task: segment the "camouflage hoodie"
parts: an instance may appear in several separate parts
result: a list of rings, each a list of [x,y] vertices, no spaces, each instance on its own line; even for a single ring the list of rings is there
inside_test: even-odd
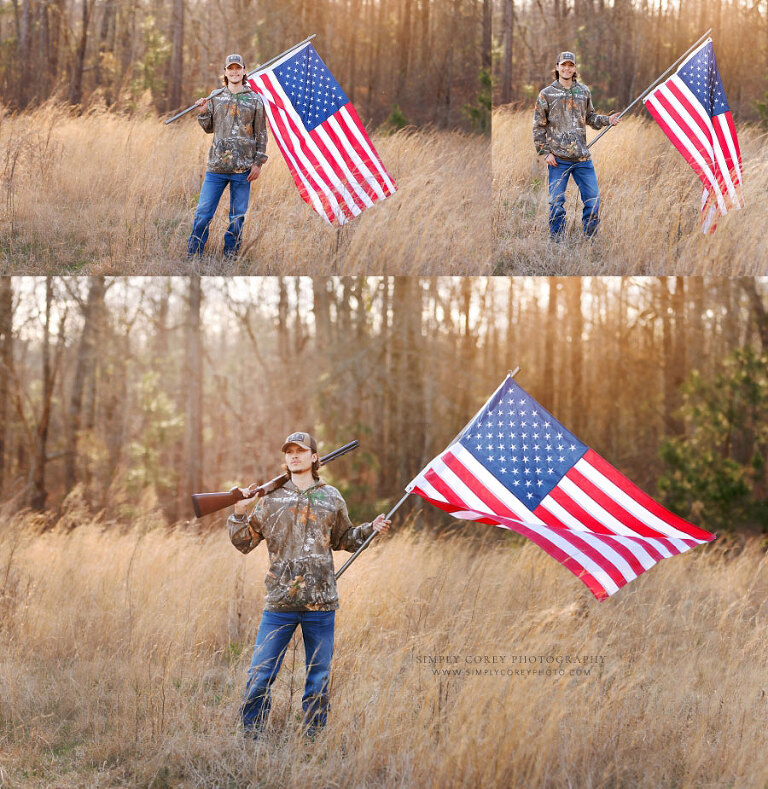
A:
[[[262,98],[248,86],[242,92],[233,93],[226,87],[217,95],[209,99],[206,110],[198,116],[198,121],[205,132],[215,134],[209,152],[207,170],[216,173],[237,173],[249,171],[253,163],[263,163],[268,158],[266,154],[267,134],[265,112]]]
[[[259,500],[250,516],[230,516],[227,523],[231,541],[243,554],[252,551],[262,540],[266,541],[271,566],[264,581],[267,591],[265,609],[273,611],[335,610],[339,606],[331,549],[354,552],[374,530],[370,522],[354,528],[351,523],[344,500],[336,488],[320,480],[306,490],[300,491],[292,481]]]
[[[586,124],[597,130],[609,124],[608,116],[596,114],[593,107],[589,87],[574,80],[571,88],[565,87],[556,79],[552,84],[542,90],[537,98],[533,128],[534,143],[538,154],[546,156],[551,152],[558,158],[570,161],[586,161],[590,159],[590,154],[586,140]]]

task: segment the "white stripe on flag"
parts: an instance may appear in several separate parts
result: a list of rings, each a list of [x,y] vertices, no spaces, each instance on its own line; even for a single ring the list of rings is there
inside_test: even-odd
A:
[[[527,525],[534,524],[543,524],[542,520],[536,515],[498,480],[469,452],[459,443],[453,445],[449,450],[469,473],[474,477],[509,509]],[[486,509],[490,510],[489,505],[483,505]]]
[[[271,125],[272,132],[280,144],[281,149],[285,156],[289,159],[294,170],[300,178],[316,212],[321,216],[330,224],[332,224],[315,190],[310,184],[304,171],[301,165],[296,159],[292,152],[292,146],[290,142],[285,140],[274,114],[278,109],[276,105],[270,102],[268,98],[265,102],[265,106]],[[266,91],[267,88],[261,88]]]
[[[355,120],[350,116],[346,104],[340,109],[339,114],[344,120],[346,125],[358,140],[361,145],[367,152],[370,160],[374,165],[384,180],[388,188],[390,196],[396,192],[395,187],[386,170],[381,163],[377,154],[372,148],[366,135],[362,134]]]
[[[711,118],[687,85],[675,74],[671,79],[684,96],[702,122],[709,130],[711,141],[701,140],[710,151],[714,163],[721,174],[725,186],[732,200],[738,201],[738,197],[722,152]],[[669,96],[679,111],[685,114],[690,114],[685,106],[680,103],[670,92]],[[703,136],[698,124],[693,123],[694,130],[700,140]],[[724,195],[718,183],[718,192]]]
[[[742,184],[742,169],[740,160],[730,128],[724,114],[720,114],[712,120],[719,127],[728,147],[729,156],[733,164],[734,174],[739,186]],[[743,202],[739,193],[739,203],[738,208],[742,208]]]
[[[587,534],[591,534],[590,530],[582,524],[561,505],[549,496],[546,496],[541,502],[540,507],[551,513],[556,519],[572,529],[578,536],[583,537]],[[625,546],[631,551],[638,561],[646,570],[656,564],[657,560],[652,557],[640,546],[636,545],[631,545],[632,541],[627,541],[629,544]]]
[[[426,478],[424,474],[420,474],[406,489],[407,492],[411,492],[414,487],[417,487],[425,493],[430,499],[444,503],[449,503],[447,498],[434,487]]]
[[[640,504],[584,459],[582,457],[573,467],[601,489],[612,499],[636,518],[655,530],[671,538],[681,538],[689,540],[694,539],[698,543],[706,542],[681,531],[660,518]]]
[[[274,74],[270,73],[269,78],[270,94],[277,97],[286,109],[279,110],[284,119],[285,126],[293,141],[296,152],[304,164],[307,172],[329,199],[333,208],[334,214],[341,224],[348,219],[342,210],[332,190],[331,185],[336,188],[339,197],[347,206],[352,214],[356,216],[362,212],[338,177],[333,170],[330,164],[306,129],[301,118],[293,107],[290,100]],[[304,144],[317,160],[321,172],[317,174],[316,170],[304,152]],[[289,120],[298,128],[299,138]],[[330,186],[326,181],[330,181]]]
[[[643,540],[666,558],[675,554],[668,549],[668,547],[658,540],[651,537],[639,535],[631,528],[625,525],[582,490],[569,478],[565,477],[560,482],[559,486],[563,493],[598,521],[616,534],[627,536],[642,536]]]
[[[360,185],[358,180],[349,169],[347,162],[348,158],[341,153],[335,143],[330,137],[322,124],[314,130],[323,140],[331,155],[335,154],[336,160],[343,172],[349,184],[354,188],[355,192],[367,207],[372,207],[374,203],[365,191]]]
[[[656,110],[663,118],[670,131],[696,162],[707,180],[716,198],[720,210],[723,214],[727,212],[717,181],[709,163],[705,159],[693,143],[690,136],[669,113],[665,107],[656,99],[657,92],[670,101],[678,101],[662,84],[646,101],[652,104]],[[697,138],[701,139],[701,132],[696,123],[691,119],[688,125],[692,128],[692,132]],[[711,154],[711,145],[705,140],[704,144]],[[684,119],[691,116],[686,111],[682,110]]]
[[[593,548],[602,558],[606,564],[610,564],[614,569],[620,573],[627,582],[631,581],[639,575],[631,566],[624,557],[609,544],[599,538],[591,532],[574,532],[575,536],[583,540]],[[647,569],[657,562],[652,561],[650,565],[647,566],[641,562],[644,568]]]
[[[338,113],[329,117],[326,122],[331,126],[344,147],[343,153],[356,165],[361,174],[369,185],[374,189],[379,199],[385,199],[387,195],[385,194],[378,181],[366,164],[360,157],[358,153],[349,141],[349,136],[341,126],[337,117]]]
[[[460,506],[467,506],[466,511],[456,510],[451,515],[469,520],[488,519],[507,516],[497,515],[465,485],[463,481],[443,462],[442,457],[438,455],[408,487],[418,487],[426,491],[427,487],[434,489],[425,479],[425,473],[430,470],[439,476],[450,488]],[[615,566],[605,558],[602,566],[575,546],[561,534],[559,530],[546,526],[539,518],[518,501],[515,509],[521,509],[530,515],[522,525],[545,538],[586,569],[601,585],[609,595],[618,590],[619,587],[605,570],[606,565]],[[616,570],[626,579],[628,573],[635,577],[628,566],[626,573]],[[445,501],[444,497],[436,491],[438,501]],[[599,551],[604,554],[604,546],[600,546]],[[506,524],[498,524],[505,528],[511,528]],[[583,538],[584,533],[578,535]]]
[[[330,185],[326,183],[325,177],[330,177],[331,181],[337,180],[333,174],[328,172],[328,164],[319,152],[313,140],[306,134],[301,131],[303,127],[300,122],[298,135],[290,124],[289,117],[294,117],[295,113],[291,108],[277,110],[284,121],[283,122],[286,131],[292,141],[292,147],[296,155],[301,161],[305,171],[326,196],[337,220],[343,223],[347,218],[343,211],[339,202]],[[305,153],[303,148],[302,141],[306,142],[308,147],[312,150],[318,162],[319,168],[315,168]],[[360,210],[352,201],[355,211],[359,214]],[[337,188],[340,184],[334,184]],[[340,193],[339,198],[343,199]]]

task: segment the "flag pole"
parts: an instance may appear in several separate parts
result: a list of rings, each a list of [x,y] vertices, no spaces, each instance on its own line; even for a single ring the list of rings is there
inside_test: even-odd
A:
[[[317,34],[313,34],[302,41],[262,64],[246,75],[246,79],[250,79],[253,75],[262,70],[267,68],[280,59],[294,50],[297,49],[315,38]],[[194,104],[163,122],[167,125],[185,115],[194,109],[198,105]],[[209,99],[220,94],[225,88],[214,89],[206,98]]]
[[[372,541],[378,532],[374,531],[361,546],[345,563],[335,575],[337,580],[347,568]],[[488,399],[483,407],[478,413],[484,409],[493,397],[506,382],[507,378],[514,377],[519,371],[521,367],[517,366],[512,370],[508,371],[508,375],[501,384]],[[402,497],[386,515],[386,519],[390,520],[393,515],[411,494],[409,490]],[[474,416],[454,440],[451,444],[455,443],[466,431],[473,422],[475,417]]]
[[[372,541],[378,532],[374,531],[360,547],[345,563],[336,574],[334,578],[338,579],[347,568],[362,552]],[[395,511],[403,504],[410,494],[410,492],[406,492],[398,502],[386,515],[386,519],[390,520]]]
[[[655,87],[702,43],[709,35],[712,31],[711,27],[670,67],[647,88],[627,107],[620,113],[619,118],[621,118],[626,114]],[[590,148],[608,131],[613,127],[610,125],[605,128],[586,146]]]

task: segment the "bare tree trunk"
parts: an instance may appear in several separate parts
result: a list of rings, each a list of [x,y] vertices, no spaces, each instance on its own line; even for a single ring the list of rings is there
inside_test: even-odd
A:
[[[184,0],[174,0],[171,37],[172,41],[171,67],[168,103],[168,110],[176,109],[182,105],[183,50],[184,26]]]
[[[44,511],[47,498],[46,481],[47,449],[47,443],[50,421],[52,397],[55,377],[55,369],[51,364],[50,341],[50,335],[51,313],[53,301],[53,287],[52,276],[47,276],[46,284],[45,319],[42,346],[42,400],[41,413],[35,437],[34,458],[31,493],[29,503],[31,508],[38,511]],[[59,350],[62,346],[63,326],[60,326]]]
[[[186,331],[186,358],[185,362],[186,394],[186,453],[185,464],[186,480],[185,489],[186,493],[185,502],[191,494],[203,490],[202,391],[202,357],[200,316],[202,299],[201,277],[190,277],[189,283]]]
[[[490,72],[492,65],[492,56],[491,52],[492,42],[492,11],[491,0],[483,0],[482,13],[482,28],[481,51],[481,65],[482,69]]]
[[[65,475],[65,489],[69,492],[77,482],[77,445],[81,426],[83,397],[86,380],[93,375],[98,338],[102,334],[105,287],[104,277],[92,276],[89,280],[89,290],[86,304],[83,309],[84,324],[76,364],[68,412]]]
[[[514,0],[504,0],[503,37],[503,49],[500,92],[500,98],[502,105],[511,102],[512,98],[512,79],[515,11]]]
[[[404,92],[409,70],[409,60],[411,45],[411,14],[412,0],[404,0],[403,15],[401,20],[401,24],[399,36],[399,67],[396,100],[402,103],[404,96]]]
[[[19,29],[18,48],[20,75],[20,85],[21,107],[26,106],[31,98],[27,94],[30,82],[32,62],[31,51],[32,0],[22,0],[21,16]]]
[[[680,293],[670,297],[668,279],[662,276],[659,280],[660,301],[659,308],[661,313],[663,333],[662,342],[662,358],[664,401],[664,428],[667,436],[674,436],[681,435],[684,431],[683,421],[675,415],[680,405],[680,398],[679,387],[682,382],[683,370],[679,368],[679,359],[677,331],[681,329],[681,318],[677,316],[677,303]]]
[[[95,0],[82,0],[82,7],[81,26],[80,36],[75,54],[75,60],[70,92],[70,103],[74,105],[79,105],[82,100],[82,86],[87,46],[90,15]]]
[[[9,382],[13,360],[13,338],[12,329],[13,307],[13,298],[12,281],[10,276],[1,276],[0,281],[0,497],[2,497],[5,478],[5,463],[9,392]]]
[[[755,280],[754,278],[741,278],[741,284],[749,299],[757,326],[759,336],[763,353],[768,353],[768,312],[764,300],[758,292]]]
[[[48,69],[54,84],[58,82],[59,76],[61,32],[62,20],[65,14],[65,4],[66,0],[53,0],[50,6],[51,13],[49,20],[49,46],[47,54]]]
[[[557,328],[557,306],[559,283],[557,276],[548,278],[549,294],[545,340],[543,377],[542,396],[542,404],[550,411],[555,412],[555,358],[555,351]]]
[[[583,318],[581,305],[582,291],[582,277],[567,277],[566,284],[568,317],[570,340],[570,365],[571,409],[569,429],[580,439],[584,420],[583,383]]]

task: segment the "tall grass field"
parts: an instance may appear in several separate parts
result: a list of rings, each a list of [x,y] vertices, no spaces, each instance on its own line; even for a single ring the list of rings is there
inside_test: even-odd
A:
[[[575,577],[533,545],[500,541],[495,527],[466,526],[485,535],[482,541],[459,534],[443,539],[400,531],[374,545],[341,577],[328,728],[312,743],[300,731],[303,655],[300,638],[290,648],[277,682],[267,737],[256,743],[243,739],[237,714],[261,609],[267,560],[263,546],[244,557],[229,544],[224,525],[208,535],[156,527],[151,511],[126,529],[72,513],[66,515],[67,524],[43,532],[43,518],[26,512],[6,517],[0,537],[0,785],[7,787],[332,786],[764,787],[768,781],[768,677],[768,561],[758,542],[712,544],[664,561],[600,604]]]
[[[302,201],[274,140],[268,143],[269,160],[252,189],[240,259],[224,262],[221,253],[229,206],[228,193],[222,197],[203,260],[192,263],[186,260],[186,244],[202,184],[211,136],[204,133],[192,114],[166,127],[156,115],[128,117],[96,110],[79,117],[56,105],[44,105],[28,114],[0,114],[0,274],[62,273],[127,275],[242,274],[393,274],[414,275],[491,273],[490,143],[488,137],[447,131],[405,129],[390,135],[373,133],[372,140],[399,190],[337,231]]]
[[[549,241],[547,167],[535,151],[532,135],[533,107],[528,112],[498,109],[493,117],[494,224],[495,246],[494,265],[496,273],[544,275],[685,275],[748,276],[768,273],[768,201],[768,134],[759,127],[740,125],[737,130],[742,154],[745,208],[722,217],[714,234],[704,235],[700,229],[701,182],[651,117],[629,117],[602,137],[591,150],[601,195],[601,224],[595,239],[585,240],[581,230],[582,205],[572,178],[566,194],[568,228],[564,244]],[[587,128],[588,140],[598,134]]]

